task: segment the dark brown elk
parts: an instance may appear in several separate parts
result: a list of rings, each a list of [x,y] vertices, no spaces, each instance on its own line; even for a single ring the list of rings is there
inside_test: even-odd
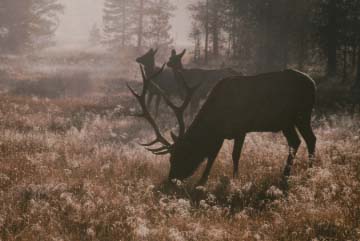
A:
[[[171,56],[167,64],[167,66],[173,70],[175,78],[178,82],[181,77],[178,75],[183,75],[189,85],[199,85],[199,88],[195,94],[191,101],[190,108],[190,113],[195,114],[199,109],[201,101],[205,100],[207,96],[214,86],[222,79],[232,76],[238,76],[243,74],[235,71],[230,68],[212,69],[201,69],[197,68],[187,69],[183,67],[182,60],[186,52],[186,50],[179,54],[176,54],[176,50],[172,50]]]
[[[157,155],[170,154],[170,167],[169,180],[178,179],[182,180],[192,175],[203,161],[207,158],[207,164],[199,184],[206,184],[213,163],[225,139],[234,140],[233,157],[233,175],[237,176],[240,155],[246,134],[250,132],[282,132],[287,140],[289,147],[289,155],[283,173],[284,177],[289,177],[293,160],[301,142],[297,130],[305,140],[310,157],[314,157],[316,139],[311,126],[311,117],[315,99],[316,86],[313,80],[305,74],[294,70],[286,70],[278,72],[268,73],[255,76],[240,76],[223,79],[213,89],[192,123],[186,131],[183,116],[184,111],[194,93],[194,88],[191,88],[183,81],[187,94],[183,105],[177,107],[163,94],[167,104],[173,109],[179,122],[179,137],[172,133],[173,145],[161,134],[159,129],[146,108],[145,99],[150,81],[143,73],[144,85],[142,94],[138,95],[131,89],[141,105],[143,112],[142,116],[148,120],[156,132],[156,139],[145,146],[149,147],[157,143],[162,145],[158,148],[146,148]]]
[[[160,73],[153,81],[162,90],[169,96],[181,97],[181,88],[178,83],[175,79],[172,70],[166,69]],[[160,71],[160,67],[157,67],[155,63],[155,57],[158,51],[157,49],[155,50],[151,49],[142,56],[136,59],[136,62],[142,65],[144,69],[146,76],[152,76],[156,72]],[[155,98],[155,114],[157,117],[162,97],[158,89],[151,85],[150,84],[147,99],[147,104],[150,109],[153,99]]]

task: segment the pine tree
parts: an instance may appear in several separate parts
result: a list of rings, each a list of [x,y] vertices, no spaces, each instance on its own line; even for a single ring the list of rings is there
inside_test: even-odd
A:
[[[175,8],[171,5],[169,0],[136,0],[132,1],[124,0],[106,0],[104,8],[104,14],[103,18],[104,26],[104,43],[105,43],[112,47],[120,47],[135,46],[139,50],[144,46],[166,46],[172,43],[172,40],[169,32],[171,28],[170,23],[171,11]]]
[[[131,1],[123,0],[106,0],[104,6],[104,12],[103,19],[104,27],[103,31],[104,33],[104,37],[103,42],[110,47],[121,47],[123,48],[130,45],[131,43],[133,33],[132,31],[134,23],[133,22],[133,16],[132,12],[133,10],[133,6]]]
[[[158,47],[156,48],[163,47],[168,47],[173,41],[170,35],[171,26],[170,23],[171,13],[174,9],[174,5],[170,4],[169,0],[154,0],[151,5],[149,13],[149,25],[148,30],[146,36],[146,40],[148,41],[148,45]]]
[[[192,29],[189,35],[190,39],[193,41],[194,45],[194,62],[197,63],[200,61],[201,57],[201,36],[202,34],[200,28],[196,25],[198,24],[194,23],[192,25]]]
[[[101,42],[101,38],[102,38],[100,30],[98,26],[96,25],[98,24],[94,24],[92,28],[89,33],[89,42],[92,46],[96,46],[100,44]]]
[[[194,20],[199,23],[199,25],[202,29],[204,36],[204,42],[205,50],[204,48],[205,56],[205,63],[209,62],[208,61],[209,51],[210,46],[212,49],[212,53],[214,57],[218,57],[220,53],[221,47],[222,33],[224,29],[226,23],[225,10],[226,12],[227,1],[219,0],[200,0],[200,1],[193,3],[189,5],[189,9],[191,12]]]
[[[3,52],[16,53],[20,53],[26,50],[41,48],[46,47],[53,44],[52,38],[59,24],[58,16],[63,10],[63,6],[56,0],[30,0],[24,1],[2,0],[0,3],[0,29],[2,29],[1,40],[0,44]]]
[[[145,30],[147,26],[146,25],[147,5],[147,1],[145,0],[135,0],[134,3],[134,11],[133,13],[136,18],[134,22],[135,23],[134,32],[136,36],[137,46],[138,50],[142,50],[141,49],[143,45],[144,33],[144,28]]]
[[[190,4],[188,8],[191,11],[193,20],[196,22],[204,35],[204,60],[206,64],[208,62],[209,40],[209,18],[210,20],[209,14],[210,16],[209,9],[209,1],[211,0],[202,0],[204,1],[200,1]]]

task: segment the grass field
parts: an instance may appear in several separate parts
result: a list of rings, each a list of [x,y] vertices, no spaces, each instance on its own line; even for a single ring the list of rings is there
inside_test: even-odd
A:
[[[279,181],[287,154],[287,146],[282,134],[252,134],[247,137],[241,160],[239,179],[231,179],[232,165],[231,156],[232,142],[225,143],[212,171],[207,187],[193,188],[198,175],[184,183],[179,183],[171,191],[162,185],[169,168],[168,157],[154,157],[136,144],[140,139],[149,138],[152,133],[144,122],[123,114],[133,111],[134,102],[123,100],[129,106],[119,106],[110,101],[81,98],[47,99],[2,95],[0,101],[0,240],[151,240],[155,241],[168,240],[360,240],[360,115],[343,112],[315,116],[314,125],[318,141],[315,168],[307,169],[307,154],[303,142],[295,162],[287,197],[279,188]]]

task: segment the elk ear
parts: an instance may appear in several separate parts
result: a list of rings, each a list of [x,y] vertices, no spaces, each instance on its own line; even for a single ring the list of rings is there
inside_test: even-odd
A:
[[[153,49],[153,54],[155,55],[158,51],[158,49],[157,47],[154,51]]]
[[[186,52],[186,50],[185,48],[179,56],[182,58],[185,54]]]
[[[176,56],[176,50],[174,48],[171,52],[171,56],[173,57]]]

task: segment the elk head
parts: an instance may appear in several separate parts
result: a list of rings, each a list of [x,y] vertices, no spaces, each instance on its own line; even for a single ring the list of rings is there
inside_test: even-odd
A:
[[[151,48],[149,51],[142,56],[136,59],[136,62],[146,67],[149,66],[154,66],[155,64],[155,56],[158,50],[158,49],[155,50]]]
[[[175,70],[179,70],[183,69],[182,60],[182,59],[186,52],[186,49],[184,49],[179,55],[178,53],[177,55],[176,50],[172,50],[170,59],[169,60],[167,64],[167,66],[174,69]]]
[[[143,88],[141,94],[136,93],[128,84],[128,88],[137,100],[143,112],[137,116],[146,119],[153,129],[156,137],[151,143],[139,144],[143,146],[149,151],[156,155],[163,155],[170,154],[170,166],[169,180],[174,179],[183,179],[191,176],[198,166],[191,165],[199,159],[197,154],[194,152],[188,151],[191,146],[191,142],[185,141],[186,129],[184,118],[184,113],[189,104],[194,93],[198,87],[189,87],[184,78],[181,78],[183,86],[186,91],[186,95],[182,104],[178,105],[174,104],[164,92],[152,80],[164,70],[165,64],[164,64],[161,69],[151,76],[146,76],[143,67],[140,65],[143,82]],[[148,91],[150,85],[158,89],[166,103],[174,113],[179,127],[178,136],[173,132],[171,132],[172,143],[166,139],[164,135],[162,135],[160,129],[156,123],[155,120],[150,113],[146,105],[146,98]],[[155,145],[159,145],[155,148],[153,146]]]

